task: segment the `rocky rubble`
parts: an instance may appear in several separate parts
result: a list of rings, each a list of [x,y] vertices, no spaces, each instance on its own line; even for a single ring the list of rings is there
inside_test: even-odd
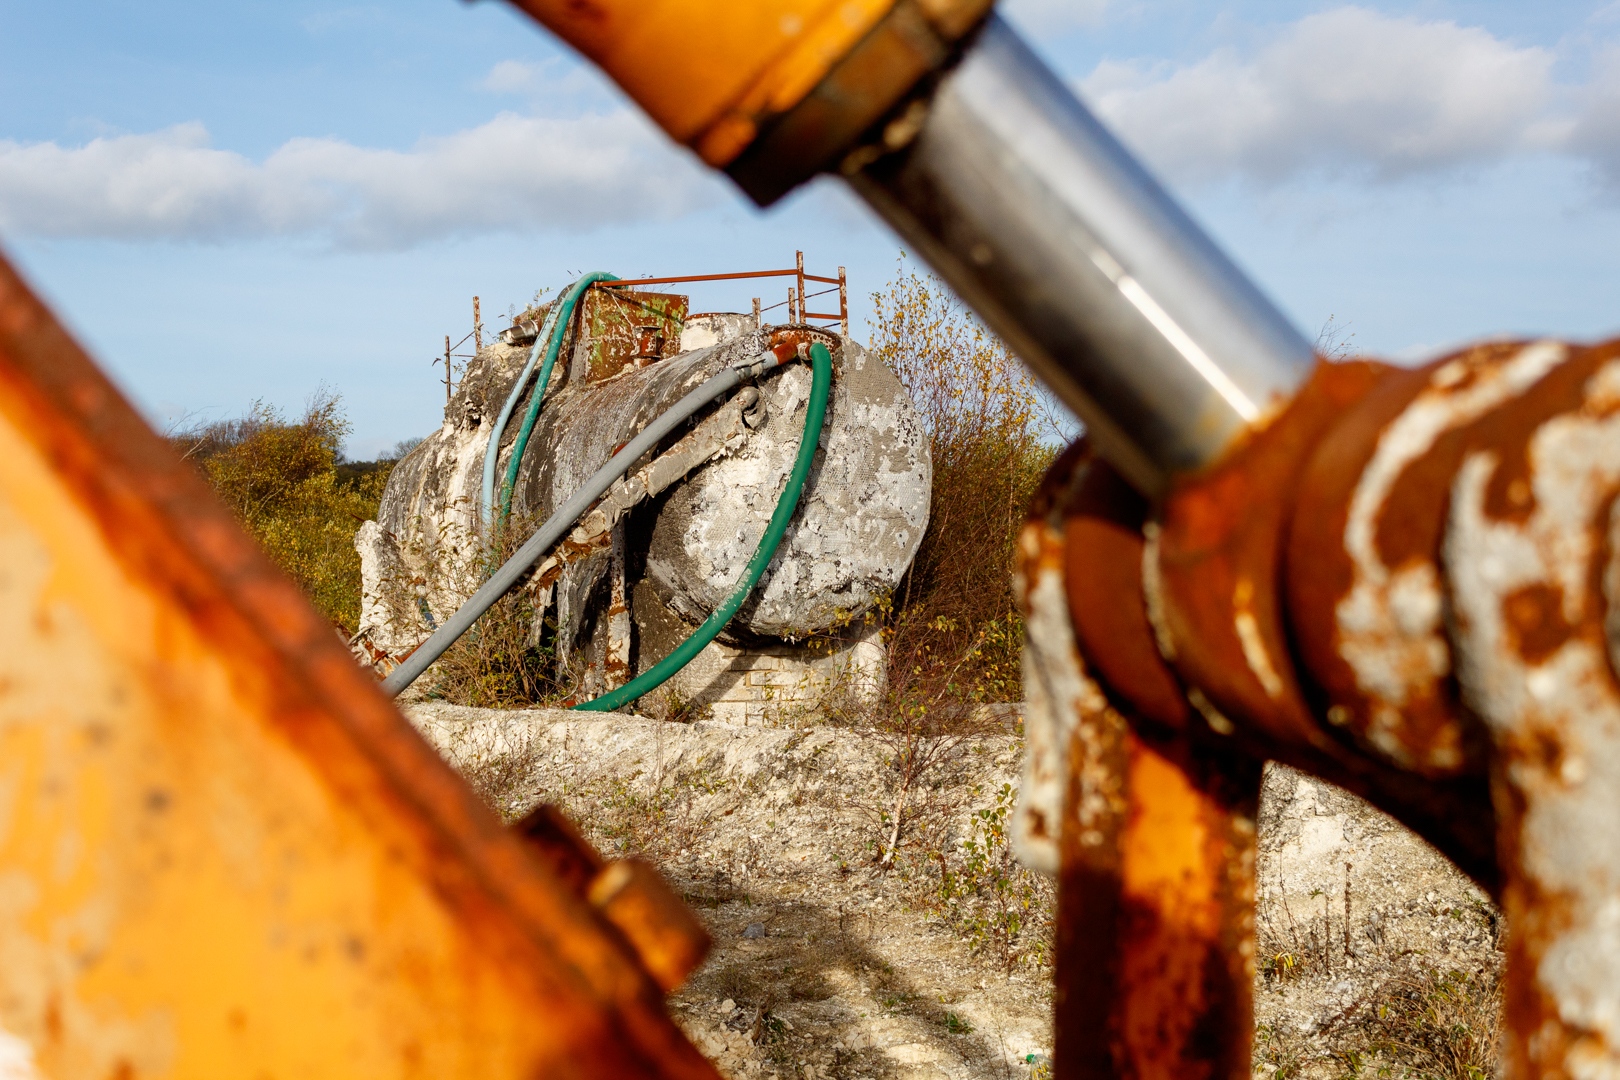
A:
[[[712,721],[678,724],[620,715],[584,716],[559,710],[491,711],[420,702],[406,710],[418,727],[506,817],[515,819],[541,800],[561,804],[605,854],[642,853],[653,859],[705,920],[716,942],[708,962],[671,999],[672,1012],[727,1076],[965,1078],[1038,1076],[1051,1055],[1049,940],[1051,885],[1024,871],[997,885],[1007,846],[997,827],[1019,771],[1022,742],[1013,732],[958,739],[941,748],[900,800],[907,746],[894,735],[829,727],[746,727]],[[1256,1077],[1334,1076],[1410,1062],[1390,1046],[1394,1024],[1440,988],[1462,1001],[1454,971],[1486,990],[1472,1023],[1492,1019],[1489,981],[1499,963],[1498,919],[1481,892],[1424,843],[1347,793],[1279,766],[1268,769],[1260,822]],[[902,822],[892,863],[883,865],[898,804]]]
[[[1339,1077],[1364,1071],[1370,1076],[1409,1074],[1475,1080],[1493,1074],[1497,977],[1501,967],[1502,921],[1484,892],[1430,847],[1392,819],[1332,785],[1274,764],[1268,770],[1260,814],[1257,889],[1256,1068],[1263,1076]],[[1450,1037],[1438,1037],[1436,1028],[1450,1026]]]

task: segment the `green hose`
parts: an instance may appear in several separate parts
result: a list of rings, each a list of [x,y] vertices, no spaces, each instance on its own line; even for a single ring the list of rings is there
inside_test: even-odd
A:
[[[601,272],[594,272],[585,275],[576,281],[558,302],[550,336],[541,371],[510,456],[500,495],[500,520],[504,521],[509,514],[512,495],[525,450],[549,383],[550,375],[577,302],[586,289],[597,282],[620,280],[614,275]]]
[[[773,556],[795,512],[819,442],[829,394],[831,378],[831,356],[825,345],[816,342],[810,349],[813,377],[805,424],[794,465],[785,488],[754,554],[733,591],[699,628],[666,657],[624,686],[573,708],[588,711],[612,711],[658,687],[682,668],[715,638],[736,613],[757,583]]]

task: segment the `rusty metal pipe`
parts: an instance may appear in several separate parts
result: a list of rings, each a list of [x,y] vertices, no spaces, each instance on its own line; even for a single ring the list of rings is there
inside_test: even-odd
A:
[[[883,133],[885,154],[847,175],[852,185],[1085,421],[1096,446],[1141,490],[1157,495],[1171,473],[1208,466],[1242,432],[1290,397],[1311,370],[1312,347],[1004,22],[993,15],[956,69],[944,77],[930,103],[902,113]]]

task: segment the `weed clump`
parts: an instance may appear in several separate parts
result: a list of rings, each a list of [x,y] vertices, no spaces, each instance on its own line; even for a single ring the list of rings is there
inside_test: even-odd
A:
[[[1348,1075],[1357,1076],[1371,1064],[1379,1074],[1438,1080],[1488,1080],[1495,1075],[1501,1012],[1500,974],[1493,966],[1477,971],[1428,969],[1386,982],[1377,999],[1346,1025],[1338,1042],[1345,1043],[1335,1055]]]
[[[545,596],[527,585],[513,590],[490,607],[434,664],[432,694],[458,704],[477,707],[506,708],[556,704],[568,696],[572,688],[571,679],[556,664],[556,621],[547,615]],[[464,564],[438,561],[439,571],[458,575],[449,593],[467,597],[514,554],[540,523],[514,515],[499,524],[488,541],[469,545],[477,554]]]

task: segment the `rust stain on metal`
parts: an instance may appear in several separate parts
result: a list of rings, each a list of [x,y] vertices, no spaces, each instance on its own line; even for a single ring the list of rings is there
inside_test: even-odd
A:
[[[606,614],[608,629],[608,640],[604,660],[605,685],[608,690],[614,690],[624,685],[630,675],[631,624],[627,586],[627,555],[622,521],[610,530],[610,565],[608,573],[610,596]]]
[[[1186,740],[1157,747],[1133,737],[1127,776],[1129,811],[1119,838],[1121,871],[1118,937],[1110,947],[1117,955],[1117,993],[1121,994],[1114,1038],[1117,1074],[1169,1077],[1236,1077],[1249,1075],[1249,1031],[1252,1027],[1253,933],[1253,878],[1260,763],[1228,753],[1195,752]]]
[[[702,962],[712,943],[707,931],[650,866],[638,860],[605,862],[580,835],[571,822],[554,806],[542,804],[514,826],[540,863],[578,895],[585,898],[618,928],[660,987],[666,991],[676,988]]]
[[[1074,625],[1064,593],[1065,550],[1062,511],[1075,485],[1082,483],[1092,455],[1082,443],[1070,447],[1051,468],[1037,492],[1018,539],[1014,588],[1026,623],[1026,650],[1022,667],[1026,705],[1024,773],[1021,796],[1011,832],[1020,860],[1049,874],[1057,874],[1060,866],[1059,837],[1062,830],[1070,774],[1069,747],[1081,718],[1102,714],[1108,705],[1102,690],[1085,671],[1077,646]],[[1082,801],[1082,831],[1092,830],[1089,816],[1107,804],[1106,794]],[[1099,794],[1108,787],[1109,776],[1097,776]]]
[[[1135,715],[1179,731],[1187,726],[1191,713],[1179,682],[1156,648],[1144,598],[1142,567],[1145,544],[1142,529],[1148,515],[1148,503],[1103,461],[1093,458],[1066,508],[1064,520],[1065,549],[1064,578],[1068,605],[1081,651],[1091,660],[1103,682],[1121,699],[1131,702]]]
[[[1620,686],[1613,661],[1615,506],[1620,493],[1620,344],[1573,350],[1531,390],[1476,423],[1451,487],[1442,558],[1456,609],[1454,638],[1463,701],[1489,726],[1497,752],[1493,770],[1499,805],[1508,809],[1502,846],[1508,880],[1502,900],[1510,925],[1505,1055],[1514,1074],[1578,1078],[1620,1073],[1620,841],[1612,825],[1620,794]]]
[[[1328,751],[1334,741],[1319,730],[1296,677],[1284,629],[1277,579],[1288,507],[1286,496],[1294,491],[1307,452],[1335,416],[1368,392],[1382,371],[1372,364],[1322,364],[1291,405],[1212,470],[1179,481],[1165,502],[1151,556],[1157,593],[1148,603],[1159,637],[1172,651],[1171,663],[1214,731],[1225,734],[1233,716],[1242,718],[1245,729],[1274,743]]]
[[[1499,343],[1469,349],[1411,373],[1395,373],[1337,423],[1315,453],[1302,481],[1290,544],[1289,595],[1299,649],[1332,701],[1327,718],[1362,746],[1399,767],[1435,776],[1482,772],[1486,741],[1483,730],[1458,705],[1445,631],[1439,550],[1447,486],[1463,451],[1457,432],[1537,381],[1562,355],[1561,347]]]
[[[413,731],[285,576],[275,570],[191,469],[148,429],[4,263],[0,263],[0,549],[7,567],[0,665],[0,770],[15,798],[0,834],[0,874],[32,893],[31,907],[0,913],[0,1025],[30,1042],[46,1075],[573,1076],[596,1074],[711,1078],[716,1075],[662,1011],[659,989],[613,922],[538,862]]]
[[[1215,876],[1222,859],[1242,863],[1249,771],[1274,756],[1358,792],[1411,825],[1501,898],[1509,919],[1507,1075],[1579,1079],[1620,1075],[1620,837],[1611,825],[1620,793],[1620,341],[1587,349],[1554,342],[1503,342],[1467,350],[1416,371],[1325,367],[1296,402],[1208,474],[1182,479],[1150,522],[1074,450],[1049,477],[1024,536],[1022,574],[1030,641],[1031,703],[1031,752],[1040,762],[1025,781],[1041,814],[1042,844],[1060,876],[1059,1074],[1192,1076],[1244,1071],[1247,1059],[1196,1048],[1207,1026],[1246,1024],[1247,984],[1237,979],[1244,880]],[[1052,777],[1068,776],[1067,801],[1051,836]],[[1164,703],[1179,696],[1208,722],[1178,725]],[[1169,662],[1161,672],[1145,659],[1151,642]]]
[[[590,883],[586,897],[624,934],[644,966],[664,991],[676,989],[702,962],[712,943],[705,928],[651,865],[637,858],[610,863]]]
[[[1143,507],[1117,487],[1117,476],[1076,446],[1048,474],[1020,539],[1019,590],[1030,632],[1025,671],[1028,713],[1025,796],[1021,803],[1019,841],[1025,856],[1058,863],[1060,914],[1057,933],[1056,1076],[1244,1077],[1248,1075],[1253,941],[1254,808],[1259,788],[1259,764],[1218,749],[1195,746],[1186,735],[1133,714],[1114,688],[1103,684],[1071,628],[1082,625],[1063,579],[1075,562],[1101,572],[1118,566],[1133,550],[1120,536]],[[1119,670],[1154,693],[1169,672],[1139,667],[1153,646],[1146,618],[1139,612]],[[1089,559],[1091,539],[1105,562]],[[1118,634],[1098,654],[1117,648]]]
[[[614,377],[629,367],[642,367],[678,353],[680,337],[689,302],[685,295],[642,292],[625,289],[587,289],[580,305],[579,324],[571,369],[573,377],[597,383]]]
[[[1493,814],[1483,770],[1440,776],[1418,774],[1369,757],[1338,724],[1344,713],[1317,709],[1322,690],[1315,668],[1297,666],[1294,629],[1331,620],[1340,594],[1323,595],[1312,569],[1324,562],[1331,566],[1343,527],[1343,512],[1330,547],[1316,544],[1322,526],[1301,524],[1324,515],[1311,469],[1317,451],[1331,460],[1338,425],[1353,417],[1385,386],[1407,376],[1379,364],[1323,364],[1293,403],[1208,472],[1179,480],[1147,532],[1143,585],[1158,644],[1209,731],[1232,742],[1249,756],[1282,760],[1368,798],[1426,836],[1488,890],[1497,885]]]

